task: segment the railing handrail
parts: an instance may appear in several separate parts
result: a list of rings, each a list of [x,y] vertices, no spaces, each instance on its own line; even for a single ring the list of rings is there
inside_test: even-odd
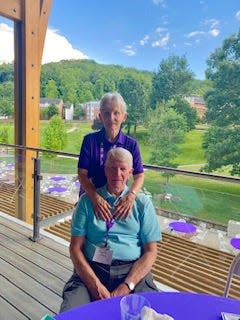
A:
[[[240,178],[236,177],[229,176],[225,176],[200,172],[190,171],[182,169],[175,168],[162,166],[152,165],[148,164],[144,164],[144,169],[148,169],[167,173],[180,174],[190,176],[201,177],[201,178],[217,180],[231,182],[236,183],[240,183]],[[39,152],[46,152],[58,155],[68,156],[69,157],[78,158],[79,154],[70,153],[68,152],[58,151],[47,149],[42,148],[30,147],[22,145],[10,144],[0,143],[0,147],[1,146],[16,148],[23,150],[29,150]]]

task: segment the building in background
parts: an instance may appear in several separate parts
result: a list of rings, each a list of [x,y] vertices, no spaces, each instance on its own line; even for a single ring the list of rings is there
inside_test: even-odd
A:
[[[81,104],[81,106],[85,113],[85,120],[88,121],[92,121],[99,118],[100,106],[100,101],[91,101],[89,102],[88,102]]]
[[[185,97],[185,98],[193,108],[195,108],[197,111],[198,116],[202,119],[205,114],[207,109],[203,97],[195,95],[191,95],[193,96],[189,96]]]

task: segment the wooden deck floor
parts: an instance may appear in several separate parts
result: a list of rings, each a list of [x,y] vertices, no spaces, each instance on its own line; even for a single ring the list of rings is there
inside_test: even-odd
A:
[[[24,319],[38,320],[46,314],[54,315],[59,312],[61,300],[61,293],[65,283],[72,273],[72,265],[68,251],[68,247],[44,236],[38,243],[28,240],[31,235],[31,229],[24,225],[8,219],[1,213],[0,218],[0,274],[1,278],[0,283],[0,316],[1,320]]]

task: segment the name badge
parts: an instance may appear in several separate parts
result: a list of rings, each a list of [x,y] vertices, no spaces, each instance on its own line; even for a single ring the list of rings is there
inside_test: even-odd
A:
[[[110,265],[111,265],[112,262],[113,250],[112,250],[108,247],[96,247],[95,254],[94,252],[93,258],[92,260],[96,262],[105,264]]]

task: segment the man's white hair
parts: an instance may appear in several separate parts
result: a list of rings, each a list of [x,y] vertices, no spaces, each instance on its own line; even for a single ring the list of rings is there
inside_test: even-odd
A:
[[[131,153],[127,150],[121,147],[115,147],[117,148],[113,148],[108,151],[106,159],[105,166],[109,166],[111,162],[113,159],[119,161],[123,162],[127,162],[127,163],[131,169],[133,166],[133,158]]]

